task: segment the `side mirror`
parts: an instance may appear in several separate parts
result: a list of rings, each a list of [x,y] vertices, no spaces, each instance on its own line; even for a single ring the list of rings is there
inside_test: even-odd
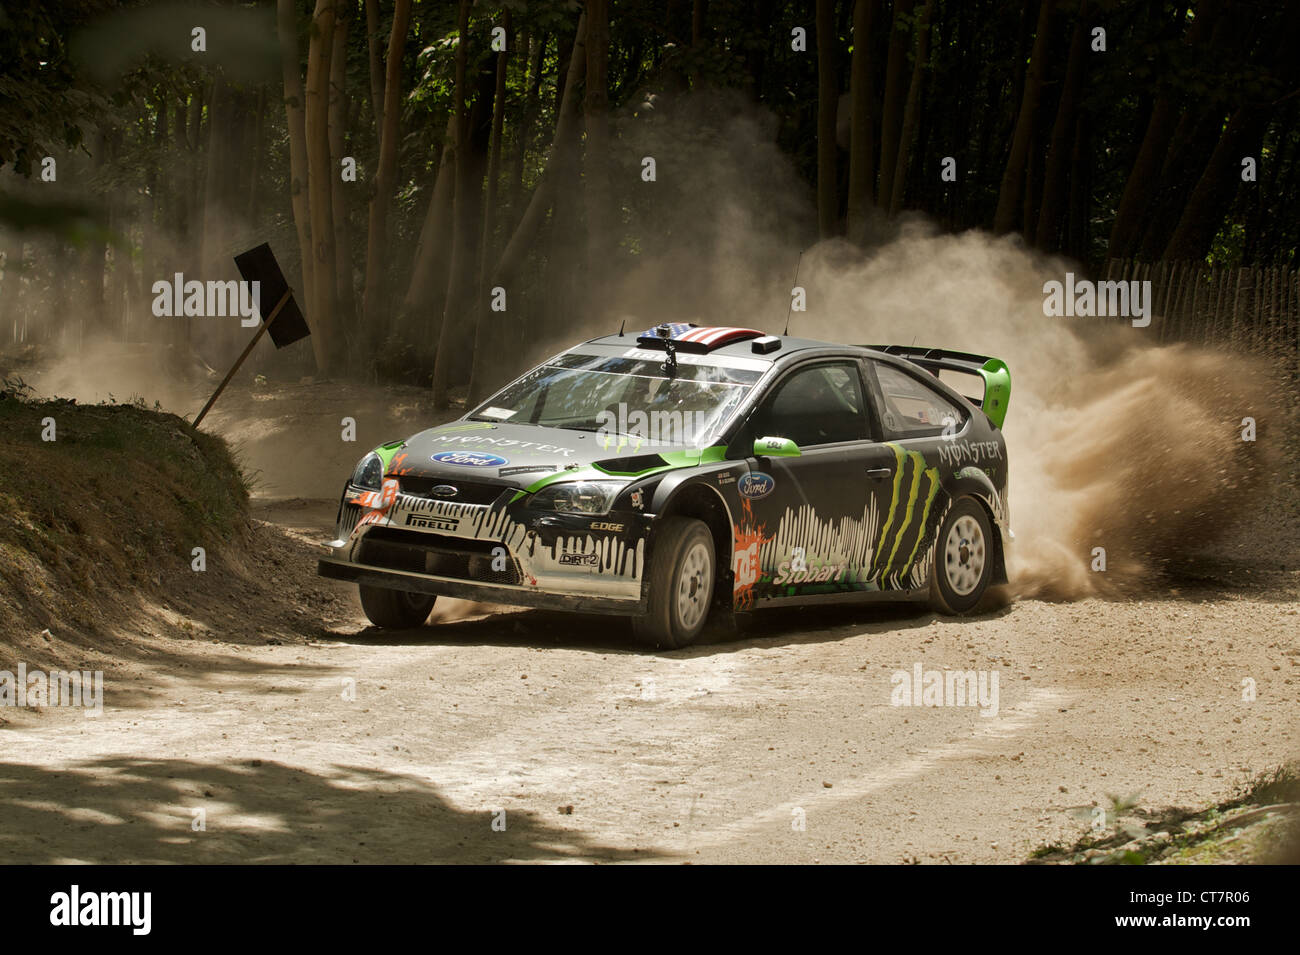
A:
[[[753,447],[754,455],[760,457],[797,457],[801,455],[799,447],[793,440],[782,437],[762,437],[755,440]]]

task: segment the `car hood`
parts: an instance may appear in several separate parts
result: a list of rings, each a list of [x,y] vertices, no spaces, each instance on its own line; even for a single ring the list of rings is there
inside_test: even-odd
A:
[[[390,473],[491,481],[524,487],[555,474],[594,471],[622,475],[632,475],[699,463],[702,451],[678,445],[648,442],[636,437],[520,424],[458,421],[423,431],[409,438],[388,461]]]

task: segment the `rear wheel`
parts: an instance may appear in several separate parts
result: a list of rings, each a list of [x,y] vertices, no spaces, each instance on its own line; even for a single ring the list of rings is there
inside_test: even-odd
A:
[[[716,573],[714,544],[708,526],[698,519],[677,516],[664,519],[657,532],[647,571],[649,594],[649,604],[645,615],[633,619],[633,629],[639,643],[671,649],[691,645],[704,628],[712,602]]]
[[[365,585],[359,585],[361,604],[368,619],[376,626],[388,629],[408,629],[424,625],[436,600],[436,596]]]
[[[986,512],[979,502],[969,496],[957,499],[945,518],[936,539],[931,594],[935,609],[948,614],[964,614],[974,609],[984,594],[992,577],[993,563],[993,543],[991,526]]]

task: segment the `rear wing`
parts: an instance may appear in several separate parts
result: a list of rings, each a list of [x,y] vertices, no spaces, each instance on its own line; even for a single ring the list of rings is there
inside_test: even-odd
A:
[[[1011,377],[1007,364],[997,358],[941,349],[899,345],[865,345],[870,349],[906,359],[939,377],[941,371],[946,370],[976,376],[983,381],[983,396],[972,400],[984,411],[997,427],[1001,428],[1005,419],[1011,387]]]

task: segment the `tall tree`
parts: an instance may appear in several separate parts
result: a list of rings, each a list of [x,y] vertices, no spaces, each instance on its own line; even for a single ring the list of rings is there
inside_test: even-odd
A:
[[[587,0],[586,75],[584,113],[586,129],[586,150],[584,160],[584,176],[588,240],[587,259],[589,287],[598,284],[611,251],[611,238],[609,221],[611,190],[609,175],[608,86],[608,66],[610,35],[608,0]]]
[[[349,98],[346,89],[347,67],[347,43],[353,12],[348,3],[339,3],[331,55],[328,116],[329,161],[331,192],[331,220],[333,228],[336,287],[340,331],[351,346],[361,344],[355,328],[357,318],[350,233],[347,211],[346,184],[342,181],[341,166],[344,155]],[[355,347],[348,347],[347,356],[352,361],[358,354]]]
[[[1182,106],[1181,100],[1169,82],[1164,82],[1158,90],[1142,140],[1132,167],[1126,179],[1110,234],[1108,258],[1128,258],[1134,254],[1142,237],[1143,226],[1161,181],[1159,173],[1165,163]],[[1203,48],[1218,20],[1222,9],[1222,0],[1200,0],[1195,9],[1195,15],[1185,36],[1185,44],[1189,49],[1199,50]]]
[[[317,364],[326,375],[337,369],[340,354],[336,333],[337,285],[335,275],[334,235],[332,221],[332,195],[328,132],[328,82],[335,18],[335,0],[317,0],[312,20],[312,31],[309,45],[306,87],[306,131],[308,174],[308,194],[312,236],[313,304],[317,322],[313,337],[320,340],[313,344],[324,361]]]
[[[313,258],[308,201],[308,168],[305,125],[305,104],[298,41],[298,20],[294,0],[277,0],[277,31],[280,49],[290,160],[289,176],[292,211],[298,237],[302,278],[301,295],[310,327],[317,328],[317,316],[314,304]],[[321,346],[323,339],[313,334],[312,345],[318,369],[324,369],[326,362]],[[177,110],[176,134],[183,139],[186,135],[185,111]]]
[[[526,257],[529,246],[550,211],[556,195],[556,171],[567,164],[576,147],[579,113],[576,89],[583,81],[586,60],[585,51],[587,20],[585,11],[579,18],[565,84],[565,94],[560,104],[549,160],[520,220],[495,267],[491,281],[493,285],[502,285],[514,276]]]
[[[872,28],[879,0],[855,0],[853,25],[853,49],[851,65],[851,110],[847,232],[852,241],[861,242],[865,236],[866,223],[874,200],[875,160],[874,126],[875,122],[875,93],[873,81]]]
[[[889,206],[891,216],[901,211],[906,189],[906,176],[921,110],[921,97],[924,89],[926,66],[929,54],[930,25],[936,0],[927,0],[917,20],[913,70],[903,114]]]
[[[452,112],[448,118],[439,163],[412,264],[409,284],[394,322],[385,326],[390,336],[415,344],[414,364],[422,368],[431,368],[440,336],[449,276],[455,175],[453,142],[455,137],[456,115]]]
[[[449,284],[433,374],[432,387],[434,406],[441,409],[449,406],[450,378],[453,364],[464,361],[465,355],[461,349],[464,336],[459,319],[475,287],[470,275],[472,240],[470,234],[471,202],[477,202],[477,183],[470,183],[471,167],[468,144],[467,77],[470,0],[459,0],[458,31],[453,101],[454,134],[451,140],[455,178],[453,198],[453,227]]]
[[[1039,208],[1035,243],[1038,247],[1053,251],[1057,250],[1059,224],[1067,203],[1066,183],[1072,145],[1070,140],[1074,130],[1089,43],[1090,21],[1088,14],[1088,0],[1081,0],[1080,6],[1072,34],[1065,76],[1049,141],[1041,204]]]
[[[369,207],[363,311],[366,334],[372,346],[380,341],[382,332],[381,314],[387,289],[388,231],[388,214],[396,172],[400,121],[401,67],[411,14],[411,0],[397,0],[394,7],[393,21],[388,46],[384,86],[383,120],[379,146],[379,160]]]
[[[994,232],[1005,233],[1015,229],[1022,214],[1028,156],[1035,133],[1035,123],[1046,75],[1051,21],[1055,0],[1040,0],[1037,28],[1009,156],[1004,171],[994,221]]]
[[[879,204],[887,207],[893,195],[893,177],[895,173],[902,116],[907,90],[905,75],[909,21],[915,0],[895,0],[889,41],[881,119],[880,176],[877,195]]]
[[[838,233],[837,160],[836,121],[839,92],[836,33],[834,19],[834,0],[816,0],[816,23],[818,62],[817,159],[817,196],[819,231],[823,239]]]
[[[487,192],[484,204],[484,222],[480,256],[477,272],[481,281],[485,281],[494,246],[501,172],[502,138],[504,133],[505,107],[509,67],[516,39],[513,30],[512,13],[508,7],[502,11],[501,25],[504,32],[506,47],[496,53],[495,83],[489,151],[487,182]]]

